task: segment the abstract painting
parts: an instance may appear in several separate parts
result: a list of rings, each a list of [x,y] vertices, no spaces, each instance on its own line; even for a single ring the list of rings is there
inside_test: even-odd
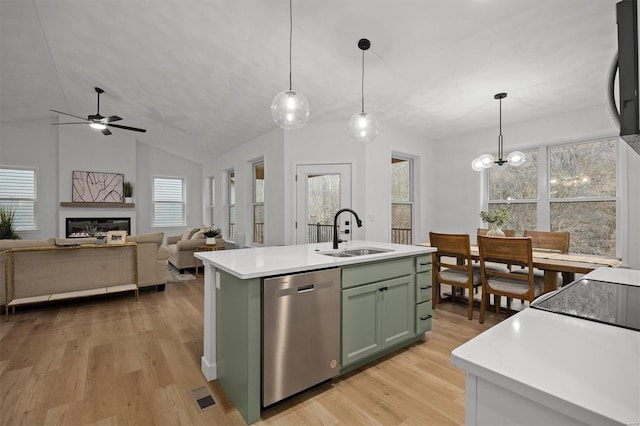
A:
[[[96,203],[105,202],[123,202],[123,174],[115,173],[97,172],[77,171],[73,171],[72,202],[92,202]]]

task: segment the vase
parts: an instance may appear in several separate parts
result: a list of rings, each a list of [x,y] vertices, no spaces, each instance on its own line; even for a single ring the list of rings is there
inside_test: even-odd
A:
[[[133,202],[133,198],[131,197],[125,197],[125,203],[131,203]]]
[[[487,236],[500,237],[505,237],[504,233],[499,227],[496,223],[489,223],[489,231],[487,232]]]
[[[216,243],[216,238],[214,237],[206,237],[206,244],[209,245],[215,245]]]

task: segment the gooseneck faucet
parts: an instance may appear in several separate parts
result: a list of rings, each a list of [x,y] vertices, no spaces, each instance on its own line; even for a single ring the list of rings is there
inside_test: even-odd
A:
[[[348,208],[344,208],[339,210],[334,216],[333,233],[333,249],[338,249],[338,243],[343,241],[338,238],[338,227],[337,223],[338,217],[341,213],[347,211],[353,214],[355,218],[358,227],[362,227],[362,222],[359,218],[356,212]]]

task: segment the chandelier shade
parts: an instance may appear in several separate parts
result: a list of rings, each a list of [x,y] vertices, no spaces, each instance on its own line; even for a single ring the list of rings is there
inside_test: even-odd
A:
[[[365,69],[364,56],[364,52],[370,48],[371,44],[368,39],[359,39],[358,46],[362,52],[362,68],[361,91],[361,112],[354,114],[349,121],[348,126],[348,131],[349,135],[355,142],[364,143],[369,143],[375,140],[378,134],[378,120],[371,114],[366,113],[364,109],[364,73]]]
[[[271,111],[274,122],[280,127],[287,130],[300,128],[305,125],[310,115],[309,103],[303,94],[292,89],[292,31],[293,27],[292,8],[292,0],[289,0],[290,18],[289,47],[289,89],[278,93],[274,98],[271,105]]]
[[[494,165],[501,166],[505,164],[516,167],[523,165],[526,161],[526,157],[524,153],[520,151],[513,151],[508,155],[506,161],[503,157],[503,146],[502,123],[502,110],[501,106],[502,100],[507,97],[507,93],[498,93],[493,98],[499,100],[500,104],[498,148],[498,159],[496,160],[494,156],[490,154],[484,154],[473,160],[472,165],[473,170],[478,171],[493,167]]]

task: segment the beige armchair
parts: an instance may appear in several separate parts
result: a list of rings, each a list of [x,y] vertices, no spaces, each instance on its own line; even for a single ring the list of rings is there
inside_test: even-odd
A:
[[[206,247],[206,240],[201,231],[207,227],[201,226],[202,227],[188,228],[180,235],[172,236],[168,236],[166,244],[169,251],[169,263],[171,264],[183,274],[185,268],[195,268],[197,260],[194,256],[196,248],[202,247]],[[215,242],[219,249],[224,248],[224,241],[221,237],[217,237]]]

